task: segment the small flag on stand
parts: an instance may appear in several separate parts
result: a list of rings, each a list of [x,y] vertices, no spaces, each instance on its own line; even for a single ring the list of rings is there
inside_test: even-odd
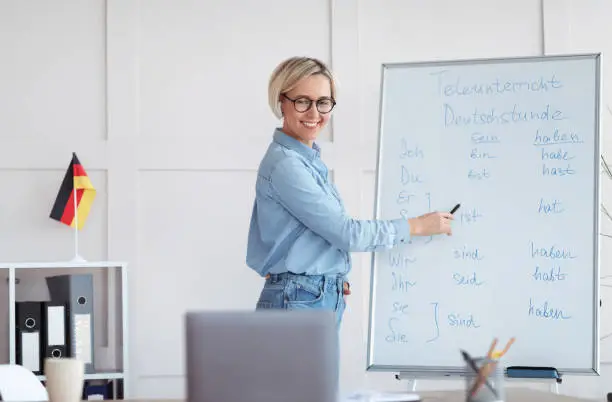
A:
[[[85,223],[96,195],[96,190],[92,184],[85,170],[81,164],[75,152],[66,172],[49,217],[81,231]]]
[[[96,195],[96,190],[92,184],[86,172],[75,153],[73,151],[72,159],[66,172],[50,214],[50,218],[73,228],[74,228],[75,244],[75,254],[74,261],[85,261],[79,256],[78,249],[78,231],[82,229],[89,215],[90,210]]]

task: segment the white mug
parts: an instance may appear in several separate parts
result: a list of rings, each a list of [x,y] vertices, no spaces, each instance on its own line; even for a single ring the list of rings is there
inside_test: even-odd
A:
[[[84,362],[73,358],[46,358],[44,366],[44,372],[46,379],[46,388],[50,402],[80,402],[82,399],[84,380]]]

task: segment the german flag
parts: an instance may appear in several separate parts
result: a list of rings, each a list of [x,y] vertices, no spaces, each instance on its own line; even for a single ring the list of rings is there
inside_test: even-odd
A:
[[[88,177],[86,172],[75,153],[73,151],[72,159],[62,182],[56,199],[50,214],[51,218],[71,227],[75,228],[75,194],[76,196],[76,203],[78,230],[82,229],[87,219],[92,204],[96,195],[96,191]]]

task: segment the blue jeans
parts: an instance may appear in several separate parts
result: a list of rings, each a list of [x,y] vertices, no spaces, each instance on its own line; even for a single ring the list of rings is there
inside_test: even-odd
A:
[[[336,316],[336,325],[339,329],[345,308],[345,303],[343,291],[343,287],[345,280],[343,276],[304,275],[287,273],[270,274],[265,283],[256,306],[256,310],[269,309],[321,309],[334,311]]]

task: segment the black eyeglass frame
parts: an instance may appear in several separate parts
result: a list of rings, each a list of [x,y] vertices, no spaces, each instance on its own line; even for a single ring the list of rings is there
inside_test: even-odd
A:
[[[299,97],[295,99],[289,98],[286,94],[282,94],[283,97],[292,102],[296,111],[300,113],[305,113],[311,109],[313,103],[317,103],[316,104],[317,111],[321,114],[325,114],[329,113],[333,110],[336,105],[336,101],[330,97],[325,97],[315,100],[313,100],[307,97]],[[319,102],[323,101],[323,100],[327,101],[331,101],[332,105],[329,111],[323,112],[319,110]],[[308,107],[304,110],[298,110],[296,103],[299,100],[306,100],[309,102]]]

